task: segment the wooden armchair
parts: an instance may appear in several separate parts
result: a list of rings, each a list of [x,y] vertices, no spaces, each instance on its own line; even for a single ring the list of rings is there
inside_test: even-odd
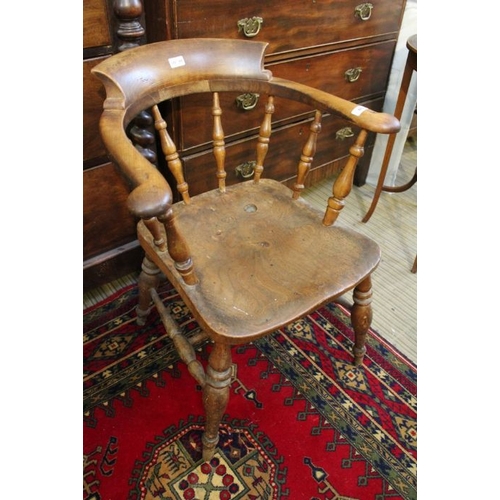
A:
[[[100,124],[102,138],[112,158],[132,185],[127,206],[138,219],[138,238],[145,252],[139,283],[138,325],[144,324],[152,302],[156,305],[165,327],[194,378],[202,386],[206,420],[203,442],[203,459],[208,460],[215,451],[220,423],[228,402],[232,371],[231,346],[250,342],[268,334],[353,289],[352,325],[355,332],[354,365],[362,365],[365,337],[371,321],[371,274],[379,263],[380,251],[377,243],[351,230],[333,225],[351,189],[356,163],[361,156],[368,131],[390,134],[399,131],[399,122],[393,116],[375,112],[319,90],[273,76],[262,64],[266,43],[224,39],[185,39],[150,44],[112,56],[94,68],[93,72],[104,84],[107,96]],[[216,176],[219,187],[191,197],[183,172],[183,164],[160,111],[160,102],[191,94],[206,94],[212,111],[213,165],[207,165],[207,174]],[[255,173],[252,179],[226,186],[224,119],[220,105],[222,92],[251,92],[267,97],[255,143]],[[324,213],[319,213],[299,196],[315,152],[322,116],[332,114],[348,119],[360,132],[350,149],[350,157],[335,182]],[[266,178],[266,154],[272,145],[271,130],[275,106],[287,107],[287,99],[310,106],[310,132],[297,149],[297,178],[292,190],[278,181]],[[195,357],[194,350],[155,292],[162,272],[177,290],[212,343],[207,369]],[[171,189],[164,176],[133,146],[126,133],[127,126],[136,115],[146,109],[151,110],[164,154],[180,195],[180,201],[174,203]]]

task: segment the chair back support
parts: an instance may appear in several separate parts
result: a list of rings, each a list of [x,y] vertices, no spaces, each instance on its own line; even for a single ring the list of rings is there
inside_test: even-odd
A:
[[[273,77],[271,72],[263,68],[264,53],[267,43],[250,41],[222,39],[184,39],[150,44],[118,54],[96,66],[92,71],[103,82],[107,95],[100,124],[102,138],[111,156],[134,187],[128,202],[130,210],[138,217],[147,219],[165,214],[172,202],[171,190],[163,177],[132,145],[126,134],[127,125],[142,110],[151,108],[167,162],[177,182],[177,187],[185,202],[189,204],[188,186],[183,177],[181,161],[157,105],[163,101],[194,93],[213,93],[213,144],[219,188],[224,191],[225,168],[224,163],[225,154],[222,112],[217,93],[233,91],[263,94],[269,96],[256,147],[256,173],[254,181],[258,182],[262,173],[271,133],[271,117],[274,111],[275,97],[299,101],[316,109],[309,136],[298,153],[298,174],[293,197],[298,198],[314,156],[317,135],[321,129],[321,116],[326,113],[341,116],[361,129],[350,151],[351,157],[337,180],[325,214],[324,224],[332,224],[343,206],[345,197],[349,194],[357,161],[362,155],[367,131],[378,133],[393,133],[399,131],[399,122],[391,115],[379,113],[319,90],[291,81]]]

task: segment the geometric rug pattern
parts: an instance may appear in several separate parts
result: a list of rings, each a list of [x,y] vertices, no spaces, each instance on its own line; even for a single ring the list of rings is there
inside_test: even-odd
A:
[[[417,430],[416,425],[416,366],[374,331],[369,331],[364,366],[356,369],[352,364],[353,334],[348,310],[336,304],[329,304],[267,337],[248,345],[233,348],[233,376],[229,406],[223,419],[217,451],[211,461],[203,462],[201,455],[201,436],[204,424],[201,390],[178,357],[154,309],[143,327],[136,326],[134,309],[137,302],[137,286],[131,285],[84,312],[84,341],[83,345],[84,399],[83,500],[134,499],[278,499],[416,499]],[[200,329],[178,295],[167,281],[159,291],[161,298],[171,310],[184,334],[190,338]],[[212,345],[206,342],[196,346],[198,358],[205,364]]]

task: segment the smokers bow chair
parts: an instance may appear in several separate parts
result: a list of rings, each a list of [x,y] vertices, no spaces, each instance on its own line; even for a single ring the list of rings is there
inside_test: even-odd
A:
[[[232,370],[231,346],[252,342],[353,290],[352,324],[355,335],[353,350],[355,366],[362,364],[366,334],[371,322],[371,274],[379,263],[380,250],[375,242],[352,230],[334,225],[351,189],[355,168],[368,132],[391,134],[399,131],[399,121],[390,115],[375,112],[320,90],[273,76],[262,64],[267,43],[224,39],[183,39],[149,44],[114,55],[96,66],[92,71],[105,85],[106,98],[100,124],[101,134],[108,153],[132,186],[127,206],[138,219],[138,239],[145,253],[139,284],[138,323],[143,325],[152,303],[156,306],[168,333],[194,378],[202,387],[206,421],[203,437],[203,459],[209,460],[216,450],[220,423],[228,403]],[[217,187],[191,197],[180,156],[160,111],[163,101],[181,97],[180,103],[190,94],[208,96],[213,148],[213,165],[206,165],[206,174],[214,179]],[[324,213],[320,213],[299,197],[316,149],[323,116],[340,117],[360,132],[350,148],[349,158],[335,182]],[[264,96],[263,115],[255,129],[254,175],[250,180],[225,182],[236,166],[225,166],[226,149],[221,106],[226,92]],[[267,154],[272,147],[271,126],[295,120],[307,121],[307,132],[297,151],[297,177],[292,189],[266,177],[266,173],[276,171],[273,164],[266,165],[265,158],[281,163],[281,156]],[[186,339],[156,293],[161,273],[167,277],[189,308],[211,344],[206,371],[196,358],[192,343]],[[167,178],[138,151],[126,134],[128,125],[143,109],[152,112],[166,162],[177,186],[179,201],[175,202]],[[229,112],[228,126],[234,130],[233,118],[245,111]]]

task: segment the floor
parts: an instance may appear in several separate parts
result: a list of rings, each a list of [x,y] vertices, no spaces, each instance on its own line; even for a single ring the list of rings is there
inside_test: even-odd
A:
[[[375,211],[367,223],[360,222],[370,207],[375,187],[366,184],[361,187],[354,186],[336,223],[351,227],[377,241],[382,251],[381,263],[373,275],[373,318],[372,327],[414,362],[417,363],[417,275],[411,272],[417,250],[417,183],[404,193],[392,193],[382,192]],[[406,143],[396,181],[396,185],[404,184],[413,176],[417,162],[417,139],[410,139]],[[326,179],[304,192],[304,198],[317,208],[323,210],[331,193],[332,179]],[[345,300],[352,305],[352,298],[346,296]]]
[[[373,318],[372,327],[410,359],[417,363],[417,275],[411,272],[417,249],[417,184],[404,193],[382,193],[376,209],[368,223],[360,222],[369,207],[373,196],[374,187],[366,184],[361,187],[354,187],[337,222],[354,228],[378,242],[382,250],[381,263],[373,275]],[[84,294],[84,308],[101,300],[123,286],[136,282],[138,274],[132,274]],[[411,178],[415,169],[417,158],[417,140],[407,140],[396,182],[402,184]],[[323,210],[331,193],[332,178],[329,178],[304,191],[303,196],[313,205]],[[352,304],[351,295],[342,298],[345,303]]]

